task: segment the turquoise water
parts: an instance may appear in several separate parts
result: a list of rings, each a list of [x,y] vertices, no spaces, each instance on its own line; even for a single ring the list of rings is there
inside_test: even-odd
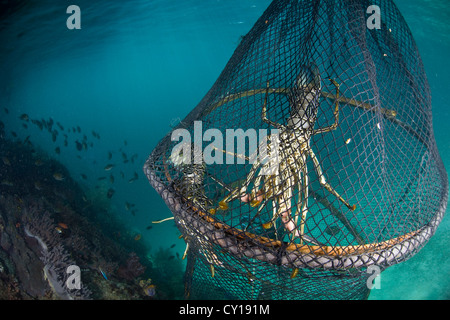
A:
[[[171,212],[149,184],[142,172],[142,166],[147,156],[165,134],[193,109],[214,83],[238,44],[241,36],[246,34],[269,4],[269,0],[189,0],[175,1],[154,0],[118,2],[96,1],[94,5],[87,1],[76,1],[81,8],[82,30],[67,30],[66,25],[66,8],[73,3],[61,1],[56,5],[50,1],[33,2],[22,6],[14,13],[2,14],[0,64],[0,111],[3,119],[7,119],[1,109],[8,107],[7,127],[23,137],[31,135],[32,144],[39,145],[68,167],[72,176],[87,186],[98,186],[97,190],[109,189],[108,181],[98,180],[102,175],[109,179],[110,172],[105,173],[104,166],[114,160],[115,194],[111,201],[112,210],[137,233],[142,233],[142,240],[153,250],[175,244],[174,251],[182,256],[185,241],[178,239],[179,233],[172,223],[157,225],[147,230],[152,221],[171,216]],[[435,137],[446,168],[450,168],[450,150],[448,125],[450,118],[447,106],[450,99],[449,81],[450,67],[446,60],[450,51],[450,6],[447,1],[399,0],[398,5],[413,33],[423,60],[432,92]],[[450,267],[448,263],[450,238],[450,219],[447,215],[435,235],[421,252],[408,261],[390,268],[381,275],[381,289],[372,291],[370,299],[450,299]],[[51,117],[66,128],[80,126],[82,133],[69,135],[69,147],[63,147],[61,137],[54,143],[50,134],[34,127],[24,128],[19,117],[23,112],[36,119]],[[81,152],[75,148],[74,140],[81,139],[84,133],[94,145]],[[135,204],[136,211],[133,216],[125,207],[126,202]],[[122,152],[135,160],[123,164]],[[92,129],[100,135],[100,140],[92,136]],[[138,180],[129,183],[136,171]],[[80,174],[86,174],[88,180],[79,179]],[[59,155],[54,150],[58,145],[62,149]],[[109,152],[114,156],[108,160]]]

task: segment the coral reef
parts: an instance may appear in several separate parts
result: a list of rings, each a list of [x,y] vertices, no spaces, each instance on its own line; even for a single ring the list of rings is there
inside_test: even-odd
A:
[[[0,181],[0,262],[0,299],[152,299],[139,284],[140,280],[149,278],[145,271],[151,268],[146,259],[140,260],[139,255],[144,256],[147,249],[131,240],[114,238],[114,234],[121,231],[125,233],[120,224],[116,224],[112,217],[105,218],[105,209],[94,202],[88,203],[82,190],[62,165],[21,142],[11,142],[0,138]],[[72,274],[68,272],[68,266],[75,266],[79,268],[80,287],[72,287],[67,284]],[[101,223],[108,220],[107,225]]]

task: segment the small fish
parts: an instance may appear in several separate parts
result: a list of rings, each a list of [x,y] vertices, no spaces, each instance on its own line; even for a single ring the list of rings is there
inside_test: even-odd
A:
[[[61,131],[64,131],[64,127],[58,122],[56,122],[57,125]]]
[[[20,117],[19,116],[20,120],[29,121],[29,116],[28,115],[24,113],[24,115],[23,113]]]
[[[39,191],[42,190],[42,185],[39,181],[35,181],[34,184],[35,189]]]
[[[5,179],[3,180],[2,180],[0,184],[2,185],[9,186],[14,186],[14,184],[10,181]]]
[[[28,129],[28,125],[24,123],[22,125],[23,128]]]
[[[58,225],[59,226],[62,228],[67,230],[68,229],[69,229],[68,225],[62,222],[59,222]]]
[[[16,132],[12,131],[11,130],[11,134],[13,137],[17,137],[18,136]]]
[[[105,178],[107,177],[103,176],[101,178],[100,176],[97,180],[99,181],[107,179]]]
[[[64,180],[64,176],[60,173],[59,172],[55,172],[53,175],[53,178],[58,181],[62,181]]]
[[[146,227],[146,230],[150,230],[154,227],[150,225]]]
[[[352,139],[350,138],[348,138],[345,143],[347,144],[347,145],[351,143]]]
[[[78,125],[76,128],[79,134],[80,132],[81,134],[81,129]]]
[[[114,165],[113,164],[109,164],[105,166],[104,169],[106,171],[110,171],[113,167],[114,169]]]
[[[7,108],[3,108],[5,113],[8,114],[9,114],[9,110]]]
[[[131,203],[130,203],[126,201],[125,203],[125,207],[127,211],[128,211],[136,205]]]
[[[110,188],[107,193],[107,197],[110,199],[111,199],[115,192],[115,190],[111,188]]]
[[[115,180],[114,181],[114,176],[112,175],[110,175],[109,179],[111,184],[113,184]]]
[[[171,249],[175,247],[176,245],[177,244],[172,244],[170,247]]]
[[[108,152],[108,160],[111,160],[112,158],[112,152]]]
[[[99,270],[101,274],[104,278],[105,280],[109,280],[108,279],[106,275],[104,271],[103,273],[103,271],[100,267]]]
[[[8,166],[11,166],[10,160],[5,156],[3,156],[2,159],[3,163]]]
[[[77,139],[76,142],[75,140],[77,150],[80,151],[82,150],[83,146]]]
[[[141,234],[137,234],[134,238],[135,241],[139,241],[141,238]]]
[[[171,260],[175,258],[175,257],[176,256],[172,255],[167,259],[170,260]]]
[[[52,133],[52,141],[55,142],[56,142],[56,140],[58,133],[56,130],[53,130]]]
[[[55,149],[55,153],[57,154],[61,154],[59,153],[61,152],[60,147],[56,147]]]

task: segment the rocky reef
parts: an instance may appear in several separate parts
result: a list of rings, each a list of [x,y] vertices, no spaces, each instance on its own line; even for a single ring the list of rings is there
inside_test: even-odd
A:
[[[109,211],[94,201],[87,200],[86,193],[70,176],[70,172],[58,162],[52,159],[23,141],[9,141],[2,138],[0,144],[0,299],[173,299],[180,298],[182,293],[163,291],[165,281],[174,281],[160,276],[161,272],[156,269],[155,259],[148,259],[149,251],[142,243],[124,237],[118,238],[116,234],[126,234],[125,227],[117,223]],[[182,287],[182,270],[179,262],[179,268],[173,272],[180,278],[177,285]],[[162,258],[168,260],[167,255]]]

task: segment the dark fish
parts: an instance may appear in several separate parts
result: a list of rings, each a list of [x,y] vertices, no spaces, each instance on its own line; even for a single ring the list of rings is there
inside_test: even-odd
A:
[[[96,180],[102,181],[100,180],[104,180],[107,178],[103,176],[101,177],[100,177]]]
[[[124,140],[124,145],[127,146],[127,140]]]
[[[22,125],[26,130],[28,128],[27,124],[23,123]]]
[[[56,122],[57,125],[61,131],[64,131],[64,127],[58,122]]]
[[[23,113],[20,117],[20,120],[28,121],[29,120],[29,116],[28,115],[24,113],[24,115]]]
[[[121,152],[123,159],[126,160],[127,159],[127,155],[123,152]]]
[[[111,188],[110,188],[107,193],[107,197],[110,199],[111,199],[115,192],[115,190]]]
[[[150,230],[154,227],[150,225],[151,226],[147,226],[146,229],[146,230]]]
[[[80,151],[82,150],[83,146],[78,140],[76,142],[75,140],[77,150]]]
[[[55,149],[55,153],[58,154],[60,154],[60,147],[56,147]]]
[[[171,260],[175,258],[175,256],[173,255],[169,257],[168,260]]]
[[[172,244],[170,247],[171,249],[175,247],[176,245],[177,244]]]
[[[104,168],[105,171],[109,171],[115,166],[112,164],[107,164]]]
[[[125,175],[123,171],[120,171],[120,176],[121,174],[122,180],[125,176]]]
[[[83,141],[82,146],[84,150],[87,150],[87,146],[86,142]]]
[[[79,175],[85,180],[87,179],[87,176],[86,175],[82,173],[82,174]]]
[[[137,210],[132,210],[131,213],[134,217]]]
[[[55,142],[58,134],[59,133],[55,130],[53,130],[52,133],[52,141]]]
[[[64,146],[67,147],[68,145],[68,141],[66,138],[64,141]]]
[[[8,114],[9,114],[9,110],[7,108],[3,108],[5,113]]]
[[[37,120],[33,120],[35,119],[31,120],[32,123],[38,126],[38,127],[41,131],[43,129],[43,125],[41,121]]]
[[[14,137],[17,137],[17,133],[13,131],[11,131],[11,135]]]
[[[108,152],[108,160],[111,160],[112,158],[112,153],[110,152]]]
[[[78,125],[76,128],[79,134],[80,132],[81,134],[81,129]]]
[[[112,175],[111,174],[109,179],[111,184],[114,183],[114,176]]]
[[[179,260],[180,256],[178,252],[177,253],[176,251],[176,256]]]

